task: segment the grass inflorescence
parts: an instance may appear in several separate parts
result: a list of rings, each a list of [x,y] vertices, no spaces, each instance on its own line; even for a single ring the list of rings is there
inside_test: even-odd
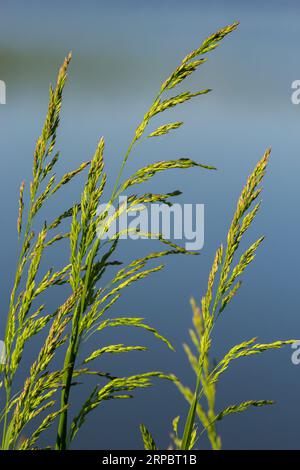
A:
[[[108,317],[109,310],[118,300],[126,288],[162,269],[164,264],[149,264],[167,255],[190,254],[187,250],[167,240],[160,234],[146,233],[143,237],[155,238],[164,245],[164,249],[132,261],[126,267],[113,258],[122,234],[118,233],[107,242],[103,242],[102,238],[116,218],[140,204],[156,202],[171,204],[174,197],[180,194],[178,190],[164,193],[129,194],[127,207],[120,205],[112,217],[107,217],[109,208],[123,192],[148,181],[158,173],[171,169],[187,169],[192,167],[209,170],[215,167],[193,161],[187,157],[148,164],[123,181],[123,172],[135,146],[144,137],[154,138],[179,129],[183,123],[178,121],[162,124],[155,130],[147,130],[153,117],[210,91],[206,89],[194,92],[186,91],[172,95],[173,90],[205,62],[207,54],[216,48],[226,35],[236,29],[237,22],[222,29],[208,38],[196,49],[187,55],[161,86],[150,107],[137,127],[122,161],[106,209],[99,214],[97,209],[102,199],[107,180],[104,162],[105,142],[102,136],[92,157],[58,179],[55,170],[62,157],[56,149],[56,140],[60,119],[63,91],[66,83],[71,54],[66,57],[59,71],[55,87],[50,87],[49,104],[44,124],[34,150],[32,178],[28,188],[26,182],[22,182],[20,189],[17,231],[20,242],[19,255],[10,300],[5,335],[6,361],[1,370],[6,400],[0,416],[2,423],[2,449],[31,449],[39,447],[39,437],[51,426],[57,426],[56,443],[50,443],[50,448],[68,449],[90,412],[107,400],[131,398],[134,390],[150,387],[154,378],[174,380],[172,376],[158,371],[153,371],[122,377],[117,377],[90,366],[106,354],[118,354],[145,350],[144,345],[105,344],[105,332],[106,328],[127,327],[145,330],[172,349],[171,343],[141,317]],[[87,172],[85,183],[77,202],[50,221],[39,226],[38,217],[49,200],[80,174]],[[30,366],[22,387],[15,389],[15,378],[20,369],[24,370],[24,349],[37,336],[44,338],[41,349]],[[68,261],[59,268],[51,267],[44,273],[44,260],[49,248],[59,243],[68,243]],[[89,393],[82,384],[84,400],[81,409],[74,411],[72,403],[72,387],[84,383],[84,377],[94,377],[96,384]],[[65,299],[54,311],[50,311],[44,299],[47,292],[60,286],[64,287]],[[92,335],[99,335],[100,347],[79,360],[83,340],[87,340]],[[111,269],[117,269],[104,285],[103,276]],[[63,355],[63,363],[56,365]],[[29,437],[27,431],[29,423],[31,431]]]
[[[211,351],[213,344],[213,333],[218,319],[234,298],[241,286],[241,277],[245,270],[254,259],[257,250],[265,237],[259,238],[240,254],[238,250],[245,234],[250,228],[260,208],[260,204],[257,200],[262,190],[261,183],[265,174],[270,155],[270,149],[268,149],[249,176],[238,200],[232,221],[228,231],[225,245],[220,245],[216,252],[208,278],[207,289],[201,300],[200,306],[193,297],[191,303],[193,314],[193,327],[189,332],[194,351],[188,344],[184,344],[184,349],[189,362],[196,376],[196,382],[194,390],[185,385],[176,377],[172,376],[174,383],[189,405],[188,413],[183,425],[182,436],[179,430],[179,415],[174,419],[172,425],[172,439],[174,448],[182,450],[191,450],[201,445],[201,437],[206,433],[212,450],[220,450],[222,445],[221,438],[217,431],[217,423],[229,415],[236,413],[241,413],[252,407],[260,407],[273,404],[272,400],[248,400],[238,404],[230,405],[220,411],[216,411],[216,400],[217,384],[232,362],[240,358],[259,354],[265,351],[282,348],[286,345],[294,343],[296,340],[277,340],[271,343],[259,343],[256,338],[248,339],[230,348],[223,358],[214,363],[211,356]],[[156,444],[148,429],[142,424],[141,431],[145,449],[153,449]]]
[[[29,187],[24,181],[20,185],[17,230],[20,245],[18,260],[11,292],[5,332],[5,362],[1,367],[1,383],[5,396],[5,403],[0,415],[2,426],[2,450],[15,449],[25,450],[39,448],[40,436],[52,426],[56,431],[56,441],[48,443],[50,448],[60,450],[69,449],[91,412],[108,400],[132,398],[134,390],[151,387],[153,379],[164,379],[174,383],[190,405],[182,429],[179,415],[172,422],[173,447],[186,451],[196,447],[203,433],[207,433],[212,449],[221,449],[221,440],[217,430],[217,423],[228,415],[243,412],[251,407],[259,407],[272,404],[271,400],[251,400],[228,406],[220,411],[216,411],[216,385],[233,360],[285,346],[294,341],[286,340],[263,344],[252,338],[230,348],[223,358],[213,365],[211,358],[213,332],[218,320],[239,290],[243,273],[254,257],[264,238],[259,238],[239,256],[239,248],[260,207],[258,199],[270,154],[268,149],[249,177],[239,199],[227,236],[226,244],[217,249],[208,280],[207,288],[199,307],[194,299],[191,300],[194,327],[189,332],[195,350],[185,343],[184,349],[196,376],[195,389],[190,389],[173,375],[154,370],[126,376],[116,376],[102,370],[101,359],[106,355],[146,351],[145,345],[122,342],[106,345],[105,336],[107,329],[129,327],[137,331],[144,330],[173,350],[171,342],[143,318],[110,315],[110,310],[130,286],[162,270],[161,258],[171,255],[195,254],[163,237],[161,233],[142,232],[132,228],[126,229],[143,238],[156,238],[163,248],[131,261],[125,266],[115,258],[124,229],[108,239],[104,237],[118,218],[142,205],[157,203],[172,205],[174,199],[181,194],[177,189],[160,194],[153,192],[136,193],[140,185],[151,180],[156,174],[172,169],[186,169],[215,170],[214,166],[184,157],[150,163],[124,179],[124,171],[137,143],[177,131],[184,123],[180,121],[164,122],[155,129],[149,129],[153,118],[194,98],[208,93],[210,89],[173,93],[174,89],[206,62],[208,53],[214,50],[228,34],[236,29],[238,23],[233,23],[207,38],[199,47],[187,55],[163,83],[135,131],[123,158],[105,209],[99,212],[108,178],[105,169],[105,140],[100,138],[92,157],[57,179],[56,170],[61,158],[56,148],[56,140],[60,119],[63,91],[66,83],[71,54],[66,57],[59,71],[55,86],[50,88],[49,103],[44,124],[34,150],[32,177]],[[86,174],[85,181],[76,203],[66,208],[51,221],[38,222],[48,200],[59,196],[65,187],[81,174]],[[41,348],[27,370],[27,375],[21,387],[16,387],[16,377],[24,368],[24,350],[36,337],[42,340]],[[48,249],[60,243],[65,243],[68,260],[59,267],[44,268]],[[53,311],[49,310],[46,294],[55,288],[62,288],[64,299]],[[156,444],[149,430],[142,424],[141,431],[145,449],[156,450]],[[72,395],[74,386],[82,388],[82,406],[74,410]],[[93,335],[97,335],[97,349],[84,354],[83,344]],[[120,204],[111,216],[108,210],[125,191],[129,192],[126,205]],[[85,378],[93,378],[95,382],[91,389],[87,390]]]

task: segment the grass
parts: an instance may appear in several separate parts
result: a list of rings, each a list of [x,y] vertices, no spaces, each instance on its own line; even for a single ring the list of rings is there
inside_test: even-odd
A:
[[[158,194],[154,192],[136,193],[143,183],[152,179],[157,173],[172,169],[187,169],[214,170],[212,166],[194,161],[186,157],[150,163],[124,180],[124,170],[136,146],[146,138],[152,139],[176,131],[184,124],[180,121],[164,122],[156,129],[151,128],[153,118],[211,90],[173,92],[174,89],[206,62],[208,54],[216,48],[226,36],[236,29],[237,22],[206,38],[201,45],[186,56],[163,83],[148,110],[137,127],[122,160],[105,210],[98,214],[97,208],[102,201],[107,179],[104,162],[105,142],[101,137],[91,159],[59,178],[56,173],[61,157],[56,148],[56,137],[59,126],[63,92],[71,59],[69,54],[60,68],[55,86],[50,88],[49,104],[44,124],[34,150],[32,178],[28,189],[24,181],[20,187],[17,229],[19,240],[19,255],[11,293],[5,333],[6,361],[1,367],[2,390],[5,394],[5,403],[0,415],[2,427],[2,450],[15,449],[25,450],[40,448],[40,437],[51,427],[55,429],[56,439],[48,444],[51,449],[64,450],[69,448],[91,412],[108,400],[132,398],[134,390],[151,387],[153,379],[165,379],[174,383],[189,403],[189,409],[179,438],[179,417],[173,421],[173,442],[176,449],[193,449],[202,434],[206,432],[214,450],[222,446],[216,427],[217,422],[230,414],[244,411],[250,407],[271,404],[267,400],[251,401],[231,406],[220,412],[215,411],[216,384],[233,359],[284,346],[293,341],[279,341],[269,344],[261,344],[252,339],[233,347],[215,367],[211,367],[210,352],[215,324],[240,287],[240,277],[253,258],[263,238],[255,242],[235,261],[241,240],[255,218],[260,205],[255,202],[260,193],[259,186],[264,175],[269,156],[268,150],[250,176],[238,202],[225,247],[219,246],[209,277],[208,286],[199,308],[193,299],[194,328],[190,333],[196,352],[185,344],[185,350],[196,375],[195,390],[188,389],[174,375],[153,371],[118,377],[102,371],[101,360],[104,355],[144,351],[146,347],[139,344],[105,344],[105,334],[108,329],[129,327],[136,330],[143,329],[173,350],[171,343],[143,318],[110,316],[109,312],[127,288],[163,269],[160,259],[170,255],[186,255],[195,254],[167,240],[159,233],[135,234],[155,239],[164,248],[123,265],[115,258],[122,231],[105,241],[105,235],[117,218],[141,205],[156,202],[170,205],[181,192],[177,190]],[[38,222],[50,198],[58,197],[63,204],[63,188],[81,174],[86,174],[82,190],[78,195],[78,202],[42,225]],[[23,385],[18,388],[16,377],[25,371],[24,350],[34,342],[42,342],[41,348],[29,367]],[[44,272],[45,260],[49,262],[51,247],[63,243],[68,260],[59,267],[51,266]],[[59,288],[65,298],[54,311],[49,311],[45,295]],[[99,348],[83,357],[82,345],[93,335],[97,335]],[[155,441],[145,426],[140,426],[146,449],[156,449]],[[75,386],[81,387],[83,400],[80,409],[74,409],[72,391]],[[108,217],[109,209],[124,192],[128,195],[127,206],[120,204],[113,215]],[[94,379],[95,385],[89,390],[89,379]],[[202,403],[206,398],[206,407]]]
[[[126,377],[116,377],[91,366],[105,354],[118,354],[147,349],[141,345],[113,344],[105,345],[105,329],[119,327],[128,327],[146,330],[172,349],[170,342],[140,317],[109,317],[108,312],[127,287],[161,270],[164,264],[150,264],[165,256],[191,253],[166,239],[160,234],[145,234],[150,238],[155,237],[164,249],[135,260],[124,266],[114,258],[121,232],[107,242],[102,239],[112,224],[124,211],[133,210],[137,205],[155,202],[171,205],[173,199],[181,193],[177,190],[163,194],[147,193],[138,195],[130,192],[159,172],[171,169],[186,169],[194,167],[209,171],[215,168],[186,158],[152,163],[123,180],[123,172],[135,146],[144,139],[164,135],[181,127],[182,122],[163,123],[155,130],[149,128],[153,117],[210,91],[206,89],[194,92],[186,91],[172,94],[173,90],[207,61],[205,56],[217,47],[226,35],[236,29],[237,22],[220,30],[205,40],[200,46],[185,57],[174,71],[164,82],[134,133],[120,166],[106,210],[99,214],[97,208],[102,199],[107,179],[104,168],[105,139],[100,139],[92,158],[58,179],[56,170],[61,158],[56,148],[56,138],[59,125],[63,91],[66,83],[71,54],[66,57],[59,71],[55,87],[50,87],[49,104],[44,124],[34,150],[32,178],[27,193],[27,185],[23,181],[20,188],[17,230],[20,241],[19,255],[10,300],[5,335],[6,361],[0,370],[6,398],[0,417],[2,424],[2,450],[15,449],[25,450],[38,447],[40,436],[53,425],[57,428],[56,442],[49,443],[49,447],[61,450],[69,448],[89,413],[106,400],[131,398],[133,390],[150,387],[154,378],[174,379],[170,376],[156,370]],[[37,216],[42,213],[49,199],[58,193],[78,175],[87,171],[86,180],[77,203],[66,209],[54,219],[39,226]],[[44,338],[44,343],[30,367],[22,387],[16,389],[15,378],[20,370],[24,373],[24,350],[36,336]],[[52,246],[62,242],[68,251],[68,262],[59,267],[50,267],[45,273],[42,268],[45,256]],[[94,377],[96,384],[90,392],[82,385],[84,399],[81,409],[75,411],[72,402],[72,388],[83,382],[85,377]],[[66,298],[54,311],[49,311],[44,294],[61,285]],[[98,335],[101,346],[82,360],[78,360],[82,345],[91,335]],[[128,206],[120,205],[113,216],[107,217],[109,208],[125,190],[128,194]],[[104,284],[102,276],[111,270],[110,281]],[[63,363],[56,365],[63,354]]]
[[[221,438],[217,431],[217,423],[226,417],[235,413],[241,413],[252,407],[260,407],[274,404],[272,400],[248,400],[238,404],[230,405],[221,411],[216,411],[217,384],[232,362],[240,358],[259,354],[272,349],[279,349],[286,345],[294,343],[296,340],[278,340],[271,343],[259,343],[256,338],[248,339],[230,348],[223,358],[214,363],[211,357],[211,349],[213,345],[213,333],[219,318],[234,298],[241,286],[241,277],[248,266],[254,260],[256,252],[265,237],[260,237],[244,251],[239,255],[239,249],[244,236],[251,226],[260,208],[260,202],[256,202],[262,190],[260,184],[264,177],[270,155],[270,149],[268,149],[249,177],[240,195],[232,221],[227,234],[226,244],[218,247],[209,275],[206,293],[202,297],[199,307],[194,298],[190,299],[193,313],[193,327],[190,331],[190,337],[195,353],[189,345],[184,344],[184,349],[190,364],[196,376],[196,382],[194,390],[184,385],[177,377],[173,376],[173,380],[178,389],[188,403],[189,407],[181,435],[179,431],[179,415],[175,418],[172,424],[173,431],[172,435],[173,445],[178,450],[190,450],[201,447],[201,437],[206,433],[212,450],[220,450],[222,445]],[[145,449],[152,450],[157,448],[154,438],[145,426],[141,425],[141,432]]]

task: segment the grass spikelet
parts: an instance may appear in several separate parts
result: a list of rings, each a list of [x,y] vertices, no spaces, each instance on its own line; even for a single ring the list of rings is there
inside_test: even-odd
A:
[[[115,319],[108,319],[103,322],[96,328],[100,331],[107,327],[128,326],[134,327],[141,328],[153,334],[157,338],[167,344],[167,345],[171,350],[175,350],[171,344],[168,339],[161,335],[155,328],[151,327],[143,322],[144,318],[132,317],[120,317]]]
[[[137,351],[144,351],[148,349],[146,347],[138,346],[126,346],[123,344],[119,344],[115,345],[111,345],[107,346],[95,351],[82,362],[85,364],[101,356],[106,353],[114,354],[118,354],[126,352]]]
[[[268,400],[260,400],[256,401],[254,400],[249,400],[251,401],[244,402],[237,405],[232,405],[225,408],[222,412],[218,413],[216,417],[216,421],[220,421],[221,420],[226,416],[230,415],[231,414],[243,412],[249,408],[253,406],[254,407],[258,407],[275,404],[274,403],[274,401]]]
[[[52,191],[51,194],[55,194],[62,186],[66,184],[70,181],[77,175],[83,171],[90,163],[89,161],[87,162],[83,162],[77,169],[67,173],[63,176],[61,180],[55,187]]]
[[[22,227],[22,219],[24,206],[23,197],[25,182],[23,181],[20,186],[19,199],[19,207],[17,225],[17,230],[19,238],[20,238]]]
[[[234,22],[233,24],[225,26],[207,38],[198,49],[195,50],[190,53],[183,59],[183,63],[187,63],[189,61],[202,54],[206,54],[206,53],[210,52],[220,45],[220,43],[223,39],[226,36],[232,32],[237,28],[239,24],[238,22]]]
[[[182,126],[183,122],[177,121],[179,122],[176,122],[164,125],[159,126],[155,131],[151,132],[148,136],[148,138],[151,137],[159,136],[164,135],[168,133],[172,130],[177,129]]]
[[[141,424],[140,426],[140,430],[145,450],[157,450],[157,448],[154,440],[151,434],[145,425]]]
[[[206,62],[207,58],[196,59],[198,60],[193,60],[200,56],[200,55],[205,54],[215,49],[220,43],[224,38],[227,35],[234,31],[238,26],[238,22],[236,22],[223,28],[218,31],[204,40],[200,47],[194,50],[190,53],[183,59],[181,63],[175,70],[166,80],[162,85],[161,92],[173,88],[180,83],[187,77],[193,73],[199,66]]]
[[[162,161],[149,165],[139,170],[128,179],[124,183],[122,187],[120,192],[124,191],[129,187],[136,184],[140,184],[148,180],[153,177],[156,173],[172,169],[185,169],[193,167],[199,167],[207,169],[216,169],[215,167],[211,166],[204,165],[193,161],[187,158],[181,158],[177,160]]]

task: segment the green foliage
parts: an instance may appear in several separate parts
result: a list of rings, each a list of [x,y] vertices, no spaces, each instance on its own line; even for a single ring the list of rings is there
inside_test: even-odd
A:
[[[194,167],[209,169],[213,167],[195,162],[188,158],[153,163],[138,171],[122,182],[123,171],[135,145],[143,136],[153,117],[193,98],[208,93],[207,89],[196,92],[185,91],[172,97],[166,96],[166,92],[173,88],[196,70],[206,60],[198,57],[213,50],[225,36],[237,27],[236,23],[223,29],[204,41],[200,47],[185,57],[180,65],[162,85],[159,92],[137,128],[123,159],[106,210],[98,215],[97,209],[105,188],[107,177],[104,171],[104,139],[101,138],[91,160],[83,163],[57,180],[54,172],[60,159],[59,152],[55,150],[63,94],[71,53],[65,60],[59,71],[55,87],[50,87],[50,97],[45,121],[34,151],[32,179],[29,186],[29,203],[25,198],[25,182],[20,188],[17,230],[20,241],[20,251],[10,301],[5,335],[6,361],[2,373],[7,402],[0,416],[3,424],[2,449],[30,449],[38,445],[39,436],[53,424],[58,422],[56,449],[67,449],[90,412],[108,399],[129,398],[133,390],[150,386],[152,378],[173,379],[158,371],[118,378],[106,373],[79,367],[78,358],[82,343],[92,334],[100,335],[106,327],[124,326],[145,329],[172,349],[170,342],[155,329],[140,318],[131,317],[105,318],[106,312],[117,302],[124,289],[162,269],[163,265],[149,266],[151,262],[171,254],[190,254],[186,250],[164,239],[159,233],[155,237],[169,248],[133,261],[113,275],[108,285],[103,285],[103,276],[110,267],[121,264],[111,259],[117,249],[121,232],[106,243],[102,239],[112,223],[125,211],[133,210],[137,205],[158,202],[171,204],[169,199],[181,194],[177,190],[163,194],[147,193],[138,196],[134,194],[128,196],[129,207],[119,206],[113,217],[106,218],[109,207],[123,191],[148,180],[158,172],[176,168],[183,169]],[[48,201],[88,167],[88,173],[79,201],[59,214],[54,220],[39,227],[36,217]],[[75,419],[70,423],[68,417],[69,410],[72,405],[71,390],[77,376],[92,376],[107,383],[98,383],[85,400]],[[22,363],[25,348],[32,338],[41,333],[44,342],[20,390],[14,391],[14,379]],[[42,272],[43,260],[47,249],[60,241],[68,241],[69,250],[67,262],[61,267]],[[103,355],[146,350],[143,346],[127,345],[123,344],[103,345],[83,359],[83,365],[100,360]],[[40,302],[40,295],[61,284],[68,292],[65,302],[53,312],[49,312],[47,306]],[[149,137],[161,136],[180,127],[181,121],[168,124],[163,124],[155,131],[150,131]],[[63,351],[65,363],[53,371],[54,358],[59,350]],[[142,427],[147,446],[154,446],[149,433]],[[23,437],[29,422],[35,428],[30,437]],[[64,221],[69,227],[65,233],[55,232]],[[148,233],[149,239],[155,234]]]

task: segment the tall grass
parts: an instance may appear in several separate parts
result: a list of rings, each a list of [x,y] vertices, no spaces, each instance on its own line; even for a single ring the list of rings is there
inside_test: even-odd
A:
[[[190,364],[196,376],[195,390],[191,390],[173,375],[173,380],[179,390],[190,406],[184,423],[182,436],[179,431],[180,417],[175,418],[172,425],[173,429],[172,437],[175,448],[182,450],[190,450],[201,445],[201,437],[206,433],[212,449],[221,450],[221,439],[217,430],[217,423],[227,416],[236,413],[241,413],[252,407],[260,407],[273,404],[272,400],[248,400],[238,404],[230,405],[221,411],[216,411],[216,388],[220,378],[225,373],[231,362],[243,357],[256,355],[268,350],[281,348],[287,344],[291,344],[296,340],[278,340],[271,343],[259,343],[256,338],[248,339],[230,348],[223,358],[215,364],[211,357],[211,349],[213,345],[213,333],[217,325],[217,321],[234,298],[241,286],[241,278],[245,270],[254,259],[257,250],[265,237],[260,237],[244,251],[239,255],[239,249],[245,234],[249,229],[259,210],[261,203],[257,201],[262,189],[260,185],[264,176],[270,155],[270,150],[267,150],[250,175],[240,195],[232,221],[227,234],[226,245],[220,245],[216,252],[209,275],[206,293],[202,297],[199,307],[194,298],[190,299],[193,313],[193,327],[190,331],[190,338],[195,351],[188,345],[184,343],[184,349]],[[156,449],[155,441],[146,427],[142,424],[141,429],[145,449]]]
[[[219,45],[223,38],[237,27],[235,23],[220,30],[208,38],[196,49],[186,56],[172,74],[165,80],[136,130],[123,159],[106,209],[99,214],[96,209],[102,199],[107,177],[104,171],[104,138],[100,139],[93,157],[58,180],[55,172],[60,156],[56,148],[56,139],[60,118],[63,91],[66,81],[71,55],[67,57],[59,71],[55,88],[50,87],[50,97],[45,122],[34,150],[32,179],[29,186],[29,201],[25,201],[25,183],[21,183],[17,229],[20,240],[19,256],[10,301],[5,335],[6,361],[1,370],[6,398],[6,402],[0,417],[3,424],[2,449],[29,449],[37,447],[40,436],[52,425],[57,424],[56,449],[63,450],[69,447],[90,412],[107,400],[131,398],[133,389],[150,387],[153,378],[165,378],[173,381],[173,377],[157,371],[122,377],[114,377],[95,368],[91,369],[90,364],[108,353],[113,354],[146,350],[144,346],[120,344],[105,345],[105,329],[115,327],[130,327],[141,328],[149,332],[172,349],[170,342],[141,318],[131,317],[107,318],[107,313],[127,287],[162,269],[162,264],[151,266],[151,262],[171,254],[191,254],[183,248],[163,238],[161,234],[142,234],[151,238],[155,237],[164,245],[164,249],[133,261],[111,274],[111,280],[104,285],[103,276],[109,269],[121,265],[113,257],[117,248],[121,232],[107,242],[103,240],[111,225],[124,211],[128,212],[141,204],[158,202],[169,205],[180,192],[174,191],[163,194],[147,193],[139,195],[130,193],[133,188],[152,178],[156,173],[175,168],[184,169],[195,167],[207,170],[213,167],[196,162],[188,158],[151,163],[123,181],[123,172],[135,146],[144,137],[153,137],[163,135],[179,128],[184,123],[177,121],[161,125],[156,130],[148,129],[154,117],[195,97],[208,93],[209,88],[194,92],[186,91],[172,95],[171,91],[201,66],[206,60],[205,56]],[[52,197],[86,169],[88,173],[82,192],[77,203],[66,209],[53,220],[38,226],[36,217]],[[36,335],[43,335],[44,342],[20,390],[15,390],[15,376],[23,366],[24,349]],[[59,269],[51,267],[44,273],[41,268],[44,257],[52,245],[68,242],[69,261]],[[74,413],[71,394],[72,388],[87,377],[94,377],[97,382],[89,394],[83,386],[84,401],[81,408]],[[47,291],[62,285],[66,294],[64,302],[52,313],[41,300]],[[94,351],[79,363],[78,359],[83,340],[93,334],[98,335],[102,347]],[[113,216],[108,217],[109,208],[124,191],[129,192],[127,206],[120,205]],[[58,368],[54,366],[59,358],[58,351],[63,351],[64,361]],[[33,430],[27,436],[28,424]],[[66,231],[59,231],[67,224]]]

